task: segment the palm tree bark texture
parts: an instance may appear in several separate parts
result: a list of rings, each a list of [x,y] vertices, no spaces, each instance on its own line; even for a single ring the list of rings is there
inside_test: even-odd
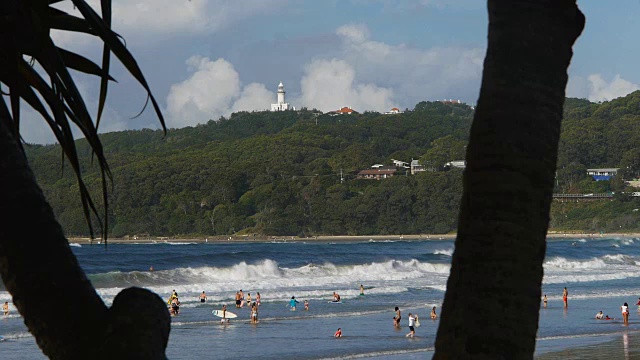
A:
[[[568,78],[567,71],[572,55],[572,46],[584,28],[585,19],[574,0],[488,0],[489,27],[487,52],[485,58],[481,88],[467,151],[457,239],[435,345],[435,359],[533,359],[538,323],[546,239],[566,85]]]
[[[126,289],[116,297],[111,308],[107,308],[79,266],[58,223],[35,178],[20,147],[14,132],[6,119],[0,119],[0,215],[2,222],[0,229],[0,273],[7,290],[12,294],[13,302],[23,317],[26,325],[45,355],[53,359],[112,359],[117,358],[164,359],[170,328],[170,319],[165,302],[157,295],[139,288]]]

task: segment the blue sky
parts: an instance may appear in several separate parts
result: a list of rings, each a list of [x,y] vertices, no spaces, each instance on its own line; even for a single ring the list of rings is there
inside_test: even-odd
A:
[[[421,100],[459,99],[473,105],[477,99],[486,44],[487,20],[485,1],[475,0],[113,0],[114,29],[126,38],[128,48],[137,58],[162,108],[170,128],[193,126],[242,110],[266,110],[275,99],[278,81],[284,82],[288,101],[295,107],[315,108],[326,111],[349,105],[359,111],[385,111],[393,107],[412,108]],[[592,0],[577,2],[587,18],[586,28],[575,46],[567,95],[597,101],[606,101],[626,94],[639,88],[640,74],[635,65],[640,61],[640,0],[619,0],[614,3]],[[130,119],[144,106],[145,92],[120,66],[114,65],[112,72],[118,83],[111,86],[102,132],[159,127],[150,107],[141,117]],[[89,37],[56,32],[52,35],[59,46],[81,53],[99,63],[101,48]],[[32,111],[25,111],[23,133],[26,142],[50,143],[54,140],[46,126]],[[91,109],[96,109],[99,84],[94,78],[73,74]],[[74,12],[66,0],[59,8]]]

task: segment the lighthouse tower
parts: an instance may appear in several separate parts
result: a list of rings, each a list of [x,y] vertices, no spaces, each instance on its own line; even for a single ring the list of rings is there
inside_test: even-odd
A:
[[[277,97],[277,103],[275,104],[271,104],[271,111],[276,111],[295,110],[295,109],[285,102],[285,93],[284,86],[282,82],[280,82],[278,86]]]

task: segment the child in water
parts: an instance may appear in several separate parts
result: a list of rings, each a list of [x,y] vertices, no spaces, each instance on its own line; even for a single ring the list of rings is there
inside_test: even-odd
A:
[[[309,310],[309,304],[307,300],[304,300],[304,310],[307,311]]]
[[[334,335],[335,338],[339,338],[343,335],[342,334],[341,328],[338,328]]]

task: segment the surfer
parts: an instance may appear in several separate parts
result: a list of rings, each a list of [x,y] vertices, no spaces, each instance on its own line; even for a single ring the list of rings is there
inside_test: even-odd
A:
[[[205,291],[204,291],[200,294],[199,299],[200,297],[200,302],[202,303],[206,302],[207,298],[206,293],[205,295]]]
[[[342,333],[341,328],[338,328],[334,335],[335,338],[339,338],[342,337]]]
[[[3,316],[4,314],[5,316],[9,314],[9,306],[7,301],[6,300],[2,307],[3,312]]]
[[[400,309],[396,305],[395,310],[395,315],[393,319],[394,319],[394,326],[396,327],[400,327],[401,313]]]
[[[291,309],[292,310],[296,310],[296,304],[300,302],[294,298],[296,297],[294,296],[292,296],[290,302],[289,300],[289,305]]]
[[[436,308],[436,306],[433,306],[430,316],[433,320],[437,319]]]
[[[409,321],[409,327],[410,331],[407,335],[406,333],[406,337],[414,337],[415,335],[415,329],[414,327],[416,319],[417,321],[418,316],[416,314],[415,318],[410,312],[408,317]]]
[[[596,314],[595,319],[601,320],[599,319],[604,319],[604,316],[603,311],[600,311],[600,312]]]
[[[228,321],[230,320],[226,318],[226,314],[227,308],[226,304],[223,304],[221,311],[222,313],[221,324],[230,322]]]

